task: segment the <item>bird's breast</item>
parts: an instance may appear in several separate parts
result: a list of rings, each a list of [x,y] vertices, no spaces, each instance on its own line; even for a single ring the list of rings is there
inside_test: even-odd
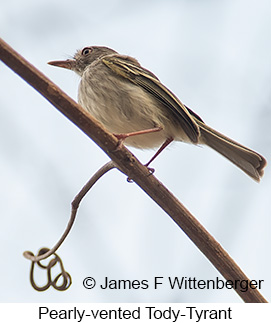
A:
[[[140,87],[107,71],[107,66],[102,69],[87,69],[83,75],[79,86],[78,97],[79,104],[88,111],[98,120],[111,132],[116,134],[121,133],[128,133],[158,127],[162,127],[163,131],[135,136],[125,139],[126,144],[140,148],[154,148],[160,145],[169,137],[183,140],[184,135],[181,129],[177,129],[170,117],[165,107],[150,94]]]

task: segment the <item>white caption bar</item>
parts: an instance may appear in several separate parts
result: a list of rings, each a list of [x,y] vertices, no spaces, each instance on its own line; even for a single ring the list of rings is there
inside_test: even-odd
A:
[[[121,303],[74,303],[44,303],[46,304],[35,303],[30,304],[6,303],[0,304],[1,317],[3,322],[66,322],[64,321],[81,323],[94,322],[116,321],[127,322],[145,322],[149,321],[154,322],[181,322],[202,323],[219,321],[220,322],[262,322],[260,323],[270,322],[271,314],[271,304],[242,304],[224,303],[220,304],[196,303]]]

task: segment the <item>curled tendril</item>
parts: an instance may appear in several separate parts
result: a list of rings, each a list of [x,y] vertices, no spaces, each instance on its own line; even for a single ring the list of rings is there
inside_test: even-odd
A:
[[[78,208],[80,203],[83,198],[95,183],[107,172],[112,169],[116,167],[116,166],[112,160],[100,168],[91,178],[85,185],[77,195],[72,202],[71,205],[72,206],[70,219],[68,223],[67,227],[59,240],[52,249],[45,248],[41,248],[36,256],[30,251],[26,251],[23,253],[24,257],[28,259],[32,262],[31,266],[30,275],[30,281],[33,288],[38,291],[45,291],[51,286],[57,290],[62,291],[67,290],[70,286],[72,282],[71,276],[65,270],[61,258],[55,253],[56,251],[64,241],[69,233],[74,223]],[[47,283],[41,287],[37,286],[34,280],[34,270],[36,263],[38,267],[47,271]],[[58,263],[59,263],[61,271],[52,281],[51,268]],[[41,264],[41,261],[51,256],[54,256],[54,258],[50,260],[47,266]],[[63,282],[61,285],[58,285],[58,281],[62,276]]]
[[[54,258],[53,258],[49,261],[48,265],[43,265],[40,261],[34,262],[36,261],[32,261],[30,273],[30,281],[33,288],[38,291],[45,291],[51,286],[55,289],[59,291],[64,291],[68,289],[71,285],[72,281],[71,277],[69,273],[65,271],[62,260],[61,259],[58,255],[54,253]],[[36,263],[39,268],[46,270],[47,274],[47,283],[43,286],[39,286],[35,283],[34,274],[34,270]],[[52,278],[51,269],[57,264],[61,265],[60,266],[61,271],[52,281]],[[38,257],[39,256],[49,251],[49,249],[47,248],[41,248],[38,253]],[[61,276],[63,280],[63,282],[59,286],[58,282]],[[33,257],[33,253],[29,252]]]

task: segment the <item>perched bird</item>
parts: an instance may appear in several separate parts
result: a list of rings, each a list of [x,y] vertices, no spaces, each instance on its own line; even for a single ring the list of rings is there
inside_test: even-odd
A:
[[[141,66],[137,60],[129,56],[120,55],[114,50],[106,47],[96,46],[90,46],[76,52],[73,59],[61,61],[52,61],[47,64],[69,69],[79,74],[81,78],[78,95],[79,104],[88,111],[122,142],[125,138],[125,144],[139,148],[154,148],[160,146],[160,148],[146,166],[170,143],[174,140],[197,144],[206,144],[224,156],[255,180],[259,181],[263,174],[263,170],[266,165],[266,161],[260,154],[241,145],[206,125],[200,117],[181,102],[168,88],[164,86],[154,74]]]

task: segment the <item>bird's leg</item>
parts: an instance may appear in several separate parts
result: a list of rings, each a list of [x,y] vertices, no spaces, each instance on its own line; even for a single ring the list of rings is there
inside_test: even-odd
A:
[[[173,138],[172,137],[168,138],[166,140],[154,155],[144,166],[146,166],[150,172],[152,174],[154,171],[154,169],[148,167],[153,160],[173,141]]]
[[[121,147],[125,139],[129,137],[138,135],[151,133],[156,132],[163,130],[163,128],[161,127],[157,127],[155,128],[147,129],[139,131],[128,133],[114,134],[114,136],[118,139],[118,143],[116,149],[117,151]],[[155,154],[144,166],[146,166],[148,169],[150,173],[150,175],[154,173],[154,169],[149,167],[148,167],[153,160],[173,141],[173,139],[172,137],[168,137]],[[132,182],[132,179],[128,177],[127,180],[128,182]]]
[[[152,175],[153,174],[155,170],[154,168],[150,168],[149,166],[152,161],[173,141],[173,139],[174,138],[170,137],[165,140],[167,141],[165,141],[154,155],[144,166],[146,166],[150,174],[148,175]],[[129,177],[128,176],[127,181],[131,183],[132,182],[134,181]]]
[[[118,139],[118,143],[116,149],[116,150],[120,149],[123,143],[126,138],[138,135],[151,133],[156,132],[158,132],[164,129],[161,127],[157,127],[155,128],[147,129],[133,132],[129,133],[114,134],[114,136]]]
[[[149,172],[149,175],[151,175],[153,174],[155,170],[154,168],[150,168],[149,166],[152,161],[173,141],[173,139],[174,138],[170,137],[165,140],[167,141],[165,141],[154,155],[144,166],[146,166]],[[133,181],[129,176],[127,179],[128,182],[132,183]]]

